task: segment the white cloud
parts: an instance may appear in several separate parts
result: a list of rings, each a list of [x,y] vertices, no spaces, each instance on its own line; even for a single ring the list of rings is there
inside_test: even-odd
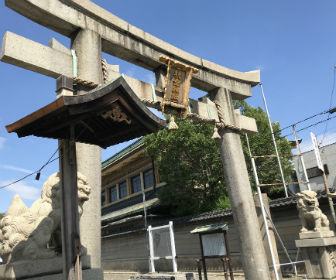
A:
[[[39,198],[40,196],[40,191],[38,188],[31,186],[27,185],[24,181],[20,181],[20,182],[13,184],[4,189],[19,195],[22,199],[31,200],[35,200]],[[11,183],[11,181],[3,181],[5,182],[1,182],[1,186]]]
[[[324,135],[319,135],[317,138],[319,144],[322,140],[321,146],[323,146],[331,144],[336,142],[336,132],[332,132],[334,133],[329,133],[325,134],[325,137],[322,136]]]
[[[3,164],[5,165],[0,165],[0,168],[9,170],[18,171],[23,173],[30,174],[34,172],[31,170],[25,169],[20,167],[9,165]]]
[[[2,137],[0,137],[0,149],[3,148],[4,144],[6,140],[6,138]]]
[[[320,135],[316,135],[318,144],[322,147],[323,146],[324,146],[335,143],[336,141],[336,132],[332,132],[334,133],[328,133],[324,135],[326,136]],[[309,138],[304,140],[300,145],[301,151],[304,152],[308,151],[313,150],[312,142],[310,138],[309,136]],[[322,140],[322,144],[321,142]]]

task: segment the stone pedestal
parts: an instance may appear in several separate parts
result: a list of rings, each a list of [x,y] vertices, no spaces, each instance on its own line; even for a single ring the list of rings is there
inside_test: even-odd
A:
[[[308,279],[336,279],[336,238],[334,232],[328,231],[322,231],[320,232],[311,232],[301,233],[300,236],[301,239],[295,241],[297,249],[299,248],[304,261],[307,272]]]
[[[37,279],[54,280],[59,280],[63,279],[62,268],[62,257],[56,257],[49,259],[27,260],[19,261],[12,263],[0,265],[0,279],[3,280],[26,279],[33,280]],[[90,280],[103,279],[103,274],[101,269],[90,269],[91,264],[90,263],[91,261],[89,256],[84,256],[81,258],[83,270],[83,280]]]

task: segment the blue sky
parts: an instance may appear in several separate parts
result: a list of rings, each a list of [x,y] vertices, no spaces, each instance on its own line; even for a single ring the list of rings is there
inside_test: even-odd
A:
[[[319,1],[303,0],[261,1],[217,0],[207,1],[193,0],[160,2],[151,0],[141,1],[132,0],[114,1],[95,0],[95,2],[126,21],[188,52],[230,68],[241,71],[261,70],[261,80],[263,84],[272,120],[280,122],[282,127],[329,108],[336,60],[335,12],[336,2],[331,0]],[[6,133],[5,126],[47,104],[55,99],[55,80],[5,63],[0,63],[0,186],[12,181],[40,168],[56,149],[56,140],[28,137],[19,139],[16,135]],[[31,21],[5,7],[1,0],[0,9],[0,32],[1,36],[8,30],[30,39],[47,45],[52,36],[69,47],[70,40]],[[58,160],[44,168],[40,181],[35,181],[33,176],[9,188],[0,189],[0,212],[6,211],[14,194],[18,192],[29,206],[39,195],[40,189],[44,180],[58,169]],[[110,64],[119,64],[121,72],[142,80],[153,82],[154,77],[152,73],[104,54]],[[336,121],[330,119],[324,139],[325,144],[336,140]],[[263,106],[259,87],[254,87],[253,96],[247,100],[252,106]],[[105,149],[101,155],[104,160],[125,145],[119,145]],[[298,134],[307,149],[309,143],[309,129]],[[310,129],[317,135],[323,135],[325,128],[325,124]],[[300,126],[302,127],[323,118],[319,117]],[[194,97],[203,93],[193,92]],[[335,96],[331,105],[336,106]],[[285,130],[284,134],[291,133]]]

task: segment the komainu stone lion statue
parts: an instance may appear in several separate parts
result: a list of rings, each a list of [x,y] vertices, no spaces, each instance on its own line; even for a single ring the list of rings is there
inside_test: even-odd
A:
[[[306,190],[297,194],[298,199],[297,204],[297,208],[299,212],[299,217],[301,221],[302,225],[301,232],[314,231],[319,231],[330,230],[329,225],[329,221],[325,214],[323,214],[319,207],[319,203],[317,199],[317,194],[313,191]]]
[[[60,177],[60,173],[53,173],[44,184],[41,193],[41,198],[34,202],[29,209],[17,194],[15,196],[5,216],[0,222],[0,255],[4,263],[13,262],[18,260],[48,258],[56,255],[56,251],[48,247],[51,242],[54,248],[61,248],[60,228],[61,224],[61,203],[60,198],[61,194]],[[86,179],[82,174],[78,173],[78,194],[79,216],[83,211],[83,205],[89,198],[91,190]]]

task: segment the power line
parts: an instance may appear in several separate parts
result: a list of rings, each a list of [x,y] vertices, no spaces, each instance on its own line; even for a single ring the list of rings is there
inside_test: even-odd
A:
[[[282,131],[286,129],[290,128],[294,125],[295,125],[299,124],[316,117],[327,113],[331,114],[328,112],[332,111],[329,109],[321,112],[308,117],[295,123],[289,125],[283,128],[278,130],[278,131]],[[336,110],[336,106],[335,108],[332,108]]]
[[[53,162],[58,159],[59,159],[59,157],[52,159],[59,150],[61,149],[62,145],[63,144],[59,144],[58,148],[55,151],[50,157],[45,164],[44,164],[37,170],[25,176],[10,183],[3,186],[0,186],[0,189],[3,189],[10,186],[15,184],[35,174],[37,174],[36,179],[37,181],[40,177],[40,173],[45,167]],[[77,136],[74,141],[76,141],[86,129],[85,127]]]
[[[17,180],[2,186],[0,186],[0,190],[1,189],[8,187],[17,183],[33,175],[38,173],[39,172],[46,166],[50,164],[59,158],[58,156],[57,158],[56,158],[52,160],[49,159],[41,168]]]
[[[334,117],[328,117],[328,118],[318,122],[312,124],[298,130],[296,131],[299,132],[309,128],[328,121],[331,119],[332,119],[336,118],[336,116],[332,116]],[[291,134],[291,133],[284,136],[285,137],[290,136]]]
[[[329,113],[329,116],[334,113],[336,112],[336,107],[333,107],[333,108],[326,110],[323,111],[315,114],[304,119],[296,122],[287,126],[286,127],[275,130],[274,129],[274,133],[282,132],[283,131],[287,129],[293,127],[291,126],[296,125],[307,121],[308,120],[315,118],[315,117]],[[286,137],[292,134],[288,134],[282,137]],[[333,118],[328,118],[331,119]],[[324,121],[326,121],[325,119]],[[299,131],[301,131],[300,129]]]

